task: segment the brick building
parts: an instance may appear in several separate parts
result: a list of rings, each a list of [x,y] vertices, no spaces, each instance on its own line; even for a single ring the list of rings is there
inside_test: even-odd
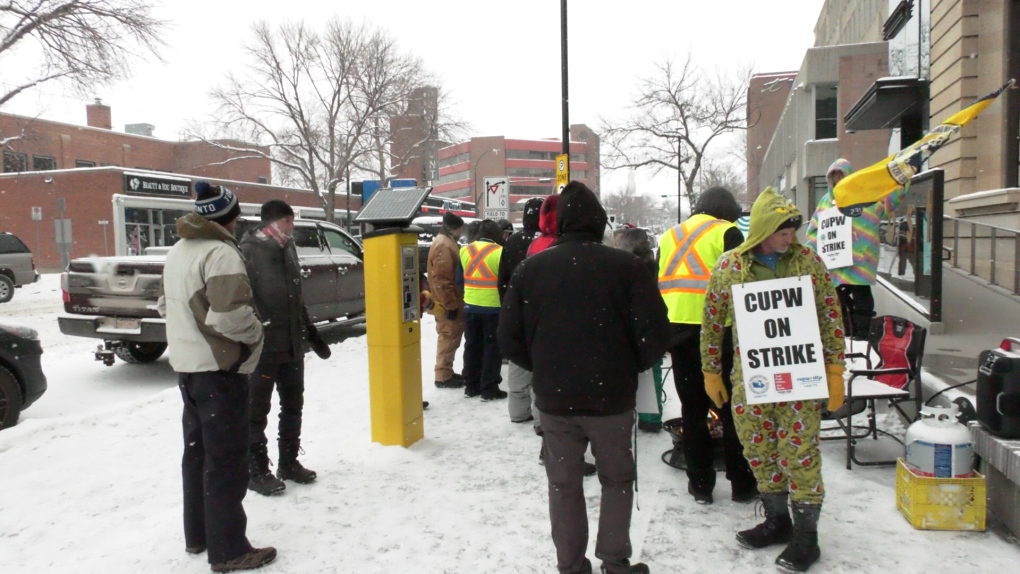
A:
[[[113,132],[110,108],[98,102],[87,106],[87,126],[81,126],[0,113],[0,140],[9,139],[3,150],[3,171],[0,175],[0,230],[17,234],[34,253],[37,266],[44,270],[59,270],[65,258],[135,252],[147,246],[166,245],[174,239],[173,219],[189,206],[194,182],[202,179],[231,188],[242,203],[259,205],[269,199],[278,198],[305,209],[306,216],[322,218],[320,203],[311,191],[271,185],[271,162],[260,158],[233,159],[234,153],[201,141],[170,142],[139,134],[151,133],[152,126],[140,123],[127,128],[140,133]],[[337,210],[346,209],[343,195],[337,195]]]
[[[520,222],[524,203],[528,198],[545,196],[554,192],[556,171],[555,157],[563,152],[560,139],[537,140],[515,139],[499,136],[477,137],[440,149],[438,153],[438,179],[432,182],[434,195],[478,204],[484,177],[505,177],[509,178],[510,218],[515,224]],[[570,126],[570,178],[584,183],[596,193],[600,194],[600,138],[584,123]]]

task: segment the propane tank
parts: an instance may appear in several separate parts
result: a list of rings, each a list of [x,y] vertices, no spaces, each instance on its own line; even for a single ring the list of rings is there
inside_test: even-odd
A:
[[[916,474],[920,476],[944,478],[967,478],[973,476],[973,442],[969,430],[957,420],[959,413],[957,405],[953,404],[949,407],[925,406],[921,408],[921,418],[910,426],[906,433],[906,464]]]

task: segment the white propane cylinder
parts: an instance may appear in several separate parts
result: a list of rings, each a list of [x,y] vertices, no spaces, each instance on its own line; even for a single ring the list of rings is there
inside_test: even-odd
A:
[[[916,474],[920,476],[946,478],[967,478],[973,476],[973,440],[967,427],[957,421],[958,407],[954,404],[949,407],[925,406],[921,409],[921,418],[910,426],[906,433],[906,464]]]

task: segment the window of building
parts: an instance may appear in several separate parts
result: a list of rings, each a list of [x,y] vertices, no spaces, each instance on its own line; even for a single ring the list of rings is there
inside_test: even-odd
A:
[[[21,172],[28,171],[27,166],[27,154],[9,151],[3,151],[3,172]]]
[[[814,139],[818,140],[823,139],[833,139],[838,137],[837,129],[838,119],[837,96],[837,90],[835,86],[829,87],[824,87],[818,86],[815,91],[816,95],[815,100],[815,135]]]
[[[446,158],[439,159],[439,166],[440,168],[462,163],[468,162],[470,159],[470,154],[469,151]]]
[[[455,172],[440,176],[438,180],[439,185],[456,181],[467,180],[469,171],[461,171]]]
[[[96,165],[95,161],[79,160],[75,160],[75,168],[86,168],[95,167]]]
[[[45,171],[57,169],[55,158],[46,156],[33,155],[33,171]]]
[[[265,176],[258,176],[257,179],[257,183],[262,184],[268,184],[268,178]]]

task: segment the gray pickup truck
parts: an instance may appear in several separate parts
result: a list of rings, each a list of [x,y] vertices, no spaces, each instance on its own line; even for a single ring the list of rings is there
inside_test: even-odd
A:
[[[155,362],[167,348],[165,323],[156,310],[166,253],[156,255],[80,258],[71,261],[61,280],[65,313],[57,318],[63,334],[104,340],[95,353],[97,359],[111,366],[116,356],[129,363]],[[359,242],[338,226],[322,221],[299,219],[295,221],[294,239],[301,266],[302,287],[306,306],[313,322],[352,325],[364,322],[365,300],[363,252]],[[236,231],[238,237],[258,225],[258,218],[241,216]]]

